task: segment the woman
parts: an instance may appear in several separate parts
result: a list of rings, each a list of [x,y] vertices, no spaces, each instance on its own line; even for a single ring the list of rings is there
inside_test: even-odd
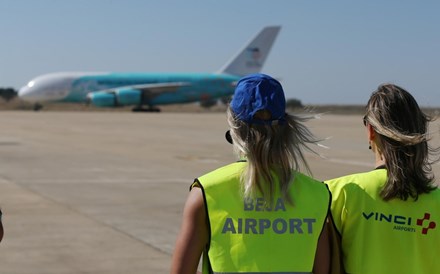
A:
[[[342,238],[343,262],[347,273],[440,273],[440,265],[437,252],[440,241],[440,229],[435,227],[440,225],[440,192],[434,183],[434,179],[429,158],[430,152],[437,152],[428,146],[428,123],[431,119],[422,112],[414,98],[401,87],[390,84],[380,85],[371,96],[366,107],[366,113],[363,121],[367,131],[369,147],[375,156],[375,169],[370,172],[355,174],[327,181],[333,196],[332,211],[335,225]]]
[[[298,172],[300,166],[308,167],[303,154],[303,148],[309,149],[306,144],[316,142],[313,136],[298,117],[286,114],[284,92],[279,82],[268,75],[254,74],[243,78],[238,82],[234,96],[228,110],[228,121],[230,128],[227,136],[241,160],[218,169],[196,179],[192,187],[184,209],[182,226],[177,241],[173,258],[171,273],[195,273],[200,258],[203,252],[203,273],[312,273],[328,273],[329,265],[329,249],[326,225],[326,219],[331,198],[325,185]]]

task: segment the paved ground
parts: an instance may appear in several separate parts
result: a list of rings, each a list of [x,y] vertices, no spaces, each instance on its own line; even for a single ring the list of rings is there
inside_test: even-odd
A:
[[[169,113],[81,112],[34,112],[5,111],[0,113],[0,205],[4,212],[5,237],[0,246],[0,274],[29,273],[55,274],[102,273],[108,274],[125,273],[167,273],[175,240],[180,224],[182,207],[187,195],[189,185],[194,178],[210,170],[235,160],[230,145],[223,139],[227,126],[224,113]],[[307,123],[316,135],[323,138],[332,137],[322,142],[330,149],[316,149],[327,158],[307,154],[315,177],[322,180],[353,172],[369,170],[373,165],[373,159],[366,141],[366,135],[360,116],[325,116]],[[435,133],[433,143],[439,145],[439,122],[430,128]],[[440,166],[436,165],[433,170],[440,177]]]

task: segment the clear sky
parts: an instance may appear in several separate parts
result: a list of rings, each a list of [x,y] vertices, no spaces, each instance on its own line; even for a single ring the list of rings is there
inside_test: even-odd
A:
[[[397,84],[409,90],[423,106],[440,106],[440,1],[374,0],[362,1],[262,0],[93,0],[0,0],[0,87],[22,87],[33,77],[46,73],[60,71],[178,72],[215,72],[235,54],[263,27],[269,25],[281,25],[282,28],[262,71],[282,80],[287,98],[296,98],[307,104],[365,104],[370,94],[380,83],[389,82]]]

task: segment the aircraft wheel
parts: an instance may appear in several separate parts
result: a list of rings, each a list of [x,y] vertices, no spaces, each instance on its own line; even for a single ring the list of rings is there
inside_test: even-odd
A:
[[[43,107],[44,106],[39,103],[35,103],[33,107],[34,112],[35,111],[38,111],[42,109]]]
[[[148,108],[136,107],[131,110],[134,112],[159,112],[162,111],[158,108]]]

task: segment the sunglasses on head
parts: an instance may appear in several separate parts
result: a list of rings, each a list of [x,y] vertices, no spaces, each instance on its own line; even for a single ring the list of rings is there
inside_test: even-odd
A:
[[[230,130],[228,130],[227,132],[226,130],[225,136],[226,140],[231,144],[233,144],[232,138],[230,132]]]

